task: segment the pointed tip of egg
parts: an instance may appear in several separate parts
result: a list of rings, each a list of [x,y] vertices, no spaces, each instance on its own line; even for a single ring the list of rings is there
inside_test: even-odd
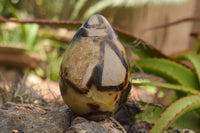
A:
[[[118,39],[118,37],[113,28],[110,24],[105,17],[99,14],[95,14],[97,15],[94,15],[88,18],[86,21],[81,27],[77,33],[75,37],[77,38],[77,36],[80,37],[89,37],[104,38],[109,40]],[[74,38],[73,40],[75,40]]]

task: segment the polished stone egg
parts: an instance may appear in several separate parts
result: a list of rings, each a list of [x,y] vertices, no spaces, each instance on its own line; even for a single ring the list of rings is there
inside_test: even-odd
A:
[[[126,101],[130,89],[129,74],[129,66],[125,50],[123,46],[119,40],[117,35],[112,27],[108,21],[101,15],[93,15],[82,25],[75,35],[69,47],[65,53],[60,69],[59,82],[61,92],[63,100],[69,107],[72,111],[79,115],[91,120],[102,120],[112,115],[119,110]]]

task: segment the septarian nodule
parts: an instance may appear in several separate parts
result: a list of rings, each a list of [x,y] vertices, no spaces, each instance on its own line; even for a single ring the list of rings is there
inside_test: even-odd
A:
[[[125,102],[130,89],[129,82],[129,67],[125,51],[123,46],[119,40],[117,35],[107,20],[101,15],[93,15],[83,24],[77,32],[64,56],[61,66],[59,83],[61,92],[63,99],[67,105],[71,108],[71,110],[80,115],[92,120],[102,120],[111,115],[115,113]]]

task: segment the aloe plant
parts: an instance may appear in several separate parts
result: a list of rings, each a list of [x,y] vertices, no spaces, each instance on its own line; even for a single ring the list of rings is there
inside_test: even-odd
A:
[[[197,132],[200,132],[199,122],[200,114],[198,110],[200,107],[200,55],[198,55],[199,48],[194,50],[196,51],[191,51],[171,56],[168,56],[163,53],[144,41],[124,31],[116,29],[120,39],[123,44],[131,48],[132,51],[140,57],[140,59],[136,61],[137,65],[142,68],[145,73],[149,73],[154,74],[165,79],[167,83],[154,82],[148,81],[143,81],[135,83],[134,80],[132,81],[134,85],[151,85],[171,90],[173,90],[178,93],[182,92],[185,94],[184,97],[180,97],[172,104],[167,107],[167,109],[159,109],[155,112],[151,112],[154,114],[152,118],[146,119],[155,124],[150,132],[152,133],[163,132],[170,127],[183,128],[189,128]],[[31,21],[18,21],[8,20],[1,17],[0,16],[0,20],[5,21],[10,21],[20,23],[35,23],[45,25],[61,27],[76,29],[81,25],[81,22],[71,21],[61,21],[57,22],[53,21],[37,20]],[[186,60],[190,63],[192,67],[188,67],[181,62],[181,60]],[[189,123],[187,118],[194,118]],[[180,124],[180,121],[183,122],[183,124]],[[184,124],[185,122],[187,125],[185,126]]]
[[[137,84],[144,85],[151,85],[167,89],[173,90],[177,92],[183,92],[186,96],[179,99],[172,104],[163,112],[159,118],[155,121],[154,126],[150,132],[151,133],[164,132],[168,127],[189,128],[197,132],[200,132],[200,128],[198,124],[200,123],[198,120],[200,118],[200,114],[198,110],[200,109],[200,55],[193,51],[189,51],[182,53],[171,56],[173,60],[169,59],[155,58],[143,58],[137,61],[138,65],[142,68],[145,73],[149,73],[154,74],[163,78],[168,82],[166,83],[155,82],[145,81],[141,81],[139,84],[137,81]],[[181,119],[183,123],[188,123],[187,120],[182,119],[186,113],[189,117],[190,118],[195,118],[189,122],[191,123],[186,126],[187,125],[182,124],[177,124],[177,120],[180,123],[180,119]],[[187,66],[180,62],[183,60],[187,60],[190,64],[190,67]]]
[[[188,112],[193,110],[198,109],[200,108],[200,97],[196,95],[191,95],[193,96],[188,96],[176,101],[175,103],[174,103],[168,108],[166,110],[161,116],[155,123],[155,125],[150,132],[151,133],[156,133],[160,132],[160,133],[167,129],[169,126],[171,124],[182,115]],[[195,131],[196,129],[199,133],[200,130],[196,127]],[[198,126],[199,128],[199,125]]]
[[[197,132],[200,132],[200,126],[199,128],[200,120],[199,122],[200,115],[199,111],[200,107],[200,55],[198,54],[199,48],[197,45],[194,51],[189,51],[171,56],[171,57],[165,55],[160,52],[158,55],[154,53],[158,52],[149,45],[143,41],[141,42],[138,47],[137,43],[131,44],[127,42],[125,44],[131,47],[134,52],[142,58],[138,60],[137,59],[136,63],[144,72],[156,75],[165,79],[168,83],[155,82],[143,80],[140,82],[137,81],[136,84],[133,79],[133,84],[138,85],[151,85],[167,89],[176,91],[178,93],[184,93],[183,97],[179,97],[173,104],[169,105],[167,109],[160,111],[156,111],[152,117],[145,120],[155,123],[150,133],[154,133],[163,132],[170,127],[178,128],[182,129],[187,128],[191,129]],[[180,61],[185,60],[190,63],[190,67],[185,65]],[[124,38],[120,40],[128,40],[127,36],[120,35]],[[141,48],[143,47],[148,47],[147,51]],[[137,51],[136,48],[139,49],[140,52]],[[133,44],[134,48],[130,46]],[[143,52],[148,52],[144,54]],[[146,116],[142,118],[147,118]],[[199,45],[199,42],[196,44]],[[132,68],[136,69],[137,67]],[[150,52],[148,55],[147,53]]]

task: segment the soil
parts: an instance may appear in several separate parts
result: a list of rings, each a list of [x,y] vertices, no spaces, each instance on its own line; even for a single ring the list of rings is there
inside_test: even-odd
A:
[[[135,104],[129,100],[127,104],[114,116],[98,122],[94,121],[90,121],[73,113],[69,108],[65,105],[61,107],[52,109],[46,108],[40,106],[28,104],[17,104],[9,102],[0,107],[0,128],[2,133],[148,133],[152,127],[152,124],[144,121],[136,121],[135,116],[138,113],[142,110]],[[183,130],[173,129],[165,133],[195,133],[192,131],[187,129]]]

